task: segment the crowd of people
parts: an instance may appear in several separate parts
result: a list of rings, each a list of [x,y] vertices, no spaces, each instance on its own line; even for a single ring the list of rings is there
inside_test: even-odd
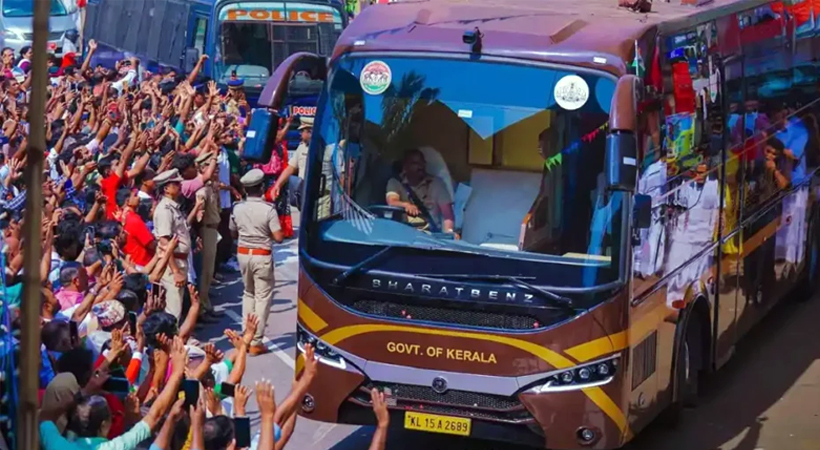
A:
[[[289,218],[277,213],[287,207],[288,189],[273,189],[265,196],[266,184],[277,181],[267,166],[255,167],[241,158],[250,115],[240,79],[233,79],[225,91],[198,76],[205,55],[190,74],[145,72],[137,58],[119,61],[114,68],[90,65],[97,44],[91,41],[86,55],[50,59],[46,119],[47,152],[43,169],[41,288],[40,440],[45,450],[70,449],[129,450],[134,448],[216,450],[250,447],[263,450],[284,448],[293,432],[297,410],[319,367],[309,344],[304,351],[304,367],[283,402],[275,404],[272,385],[266,380],[244,381],[247,357],[266,353],[262,338],[273,294],[273,244],[292,235]],[[4,304],[17,329],[22,298],[24,213],[28,201],[23,174],[29,151],[30,49],[16,55],[8,49],[2,51],[0,166],[0,222],[2,241]],[[219,322],[224,313],[215,309],[209,290],[238,268],[245,285],[242,331],[224,330],[232,349],[224,354],[211,343],[195,340],[196,331]],[[374,390],[371,394],[378,425],[372,448],[383,448],[388,417],[383,395]],[[243,420],[249,398],[255,395],[261,420],[256,437],[248,444]]]

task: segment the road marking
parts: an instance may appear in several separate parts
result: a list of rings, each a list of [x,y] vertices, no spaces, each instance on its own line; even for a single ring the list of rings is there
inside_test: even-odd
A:
[[[278,358],[294,371],[295,369],[295,360],[283,349],[276,343],[272,342],[267,336],[263,336],[263,344]],[[224,311],[227,316],[238,324],[242,324],[243,320],[241,316],[235,312],[229,309],[224,309]]]
[[[226,308],[222,311],[224,311],[226,316],[230,317],[233,321],[241,325],[242,323],[242,318],[243,317],[238,314],[227,308]]]
[[[317,429],[314,433],[314,444],[318,444],[320,442],[335,428],[336,428],[336,424],[332,424],[323,422]]]
[[[272,353],[293,370],[295,370],[295,360],[283,349],[276,343],[272,342],[269,338],[263,336],[263,342]]]

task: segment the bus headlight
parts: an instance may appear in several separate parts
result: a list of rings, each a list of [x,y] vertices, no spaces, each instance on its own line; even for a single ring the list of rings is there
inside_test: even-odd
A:
[[[344,359],[328,344],[304,330],[301,326],[297,326],[297,341],[296,343],[298,351],[304,353],[305,349],[305,344],[310,344],[314,347],[316,359],[320,362],[330,366],[344,370],[348,369]]]
[[[577,390],[607,384],[614,378],[618,364],[619,356],[616,356],[578,366],[555,373],[547,378],[543,384],[539,384],[529,389],[528,392],[533,393],[561,392],[566,391]]]

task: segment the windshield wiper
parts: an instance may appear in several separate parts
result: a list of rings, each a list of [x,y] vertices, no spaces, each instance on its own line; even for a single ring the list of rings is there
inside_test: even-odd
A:
[[[533,277],[520,277],[504,275],[459,274],[449,274],[445,275],[437,274],[418,274],[422,277],[457,280],[466,280],[507,282],[526,289],[538,295],[542,298],[550,301],[559,306],[572,309],[572,299],[555,293],[524,280],[535,278]]]
[[[388,245],[372,255],[364,259],[338,275],[332,281],[333,284],[339,286],[350,277],[356,274],[369,269],[371,265],[377,262],[389,253],[393,249],[398,246]]]

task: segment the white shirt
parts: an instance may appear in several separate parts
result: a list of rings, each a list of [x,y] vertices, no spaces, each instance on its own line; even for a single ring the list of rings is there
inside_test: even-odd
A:
[[[92,319],[94,318],[93,314],[87,313],[83,319],[78,325],[78,334],[80,338],[85,337],[88,333],[88,331],[92,323]],[[78,304],[64,310],[61,310],[55,314],[55,319],[69,321],[71,320],[71,318],[76,310],[80,305]]]
[[[137,77],[137,73],[135,69],[129,70],[124,78],[116,82],[111,85],[113,88],[117,89],[121,95],[123,90],[126,85],[131,85]]]
[[[6,178],[9,174],[10,170],[8,166],[9,165],[3,165],[0,169],[0,183],[2,183]]]

